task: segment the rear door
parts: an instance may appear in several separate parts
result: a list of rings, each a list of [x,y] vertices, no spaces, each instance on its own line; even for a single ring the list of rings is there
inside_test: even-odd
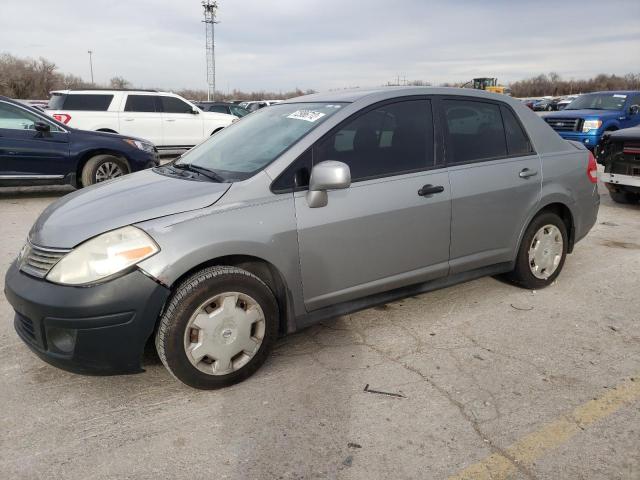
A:
[[[310,208],[303,191],[295,193],[295,206],[298,231],[300,260],[306,308],[311,310],[447,275],[448,269],[450,223],[450,192],[447,171],[438,161],[431,102],[423,97],[397,100],[376,105],[344,122],[317,144],[313,151],[313,164],[328,160],[342,161],[350,166],[352,183],[348,189],[328,191],[328,204],[321,208]]]
[[[178,98],[170,96],[160,96],[162,111],[162,125],[163,147],[191,147],[201,142],[204,138],[203,129],[203,121],[201,111],[197,109],[194,110],[192,106]]]
[[[451,247],[450,262],[451,274],[513,260],[524,221],[536,207],[540,199],[542,176],[540,159],[534,151],[524,129],[511,108],[503,103],[464,97],[442,98],[439,103],[446,139],[446,153],[452,197]]]
[[[0,100],[0,178],[17,180],[24,179],[61,180],[71,169],[69,158],[69,142],[68,133],[46,119],[16,105]],[[36,121],[40,121],[50,124],[51,132],[37,132],[34,127]]]
[[[162,126],[162,117],[160,99],[159,95],[137,94],[127,94],[124,107],[120,117],[120,133],[124,135],[129,135],[139,137],[148,140],[156,145],[163,145]]]

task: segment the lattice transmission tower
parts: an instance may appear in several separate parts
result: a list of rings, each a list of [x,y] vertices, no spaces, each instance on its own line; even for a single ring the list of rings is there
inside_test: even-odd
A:
[[[202,4],[204,11],[204,18],[206,37],[206,52],[207,74],[208,93],[207,96],[208,100],[214,100],[215,96],[215,41],[214,30],[215,24],[220,23],[216,19],[218,6],[218,2],[214,0],[203,0]]]

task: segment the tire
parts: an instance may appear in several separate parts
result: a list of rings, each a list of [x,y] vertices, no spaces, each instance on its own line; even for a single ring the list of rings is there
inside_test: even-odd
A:
[[[622,204],[630,204],[637,203],[640,199],[640,195],[635,194],[630,192],[622,191],[609,191],[610,196],[614,202]]]
[[[219,128],[213,131],[210,136],[212,136],[221,131],[224,127],[220,127],[222,128]]]
[[[191,387],[199,389],[215,389],[232,385],[249,377],[265,362],[277,337],[279,314],[277,302],[270,288],[256,276],[239,268],[227,266],[214,266],[202,270],[189,277],[177,287],[162,316],[155,338],[156,349],[163,364],[176,379]],[[247,342],[253,351],[246,350]]]
[[[89,159],[84,166],[81,173],[81,183],[84,187],[122,176],[129,173],[129,167],[126,161],[112,155],[104,154],[97,155]]]
[[[517,256],[514,270],[506,276],[513,283],[523,288],[530,289],[541,289],[551,284],[559,275],[563,267],[566,258],[568,242],[567,226],[559,216],[551,212],[544,212],[535,217],[528,226],[522,239]],[[538,255],[530,256],[530,252],[533,248],[534,238],[538,244]],[[561,239],[562,245],[558,245],[557,239]]]

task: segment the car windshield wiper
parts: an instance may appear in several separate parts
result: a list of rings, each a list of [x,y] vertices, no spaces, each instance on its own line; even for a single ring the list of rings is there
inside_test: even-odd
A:
[[[225,179],[221,176],[215,172],[211,170],[204,167],[198,166],[188,163],[174,163],[173,167],[178,169],[191,171],[202,175],[210,179],[219,183],[224,183]]]

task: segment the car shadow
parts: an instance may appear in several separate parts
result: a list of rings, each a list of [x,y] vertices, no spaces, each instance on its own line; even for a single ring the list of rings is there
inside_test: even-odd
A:
[[[62,186],[32,186],[10,187],[0,187],[0,199],[5,199],[18,198],[16,199],[29,198],[58,197],[63,196],[76,190],[75,188],[69,185]]]

